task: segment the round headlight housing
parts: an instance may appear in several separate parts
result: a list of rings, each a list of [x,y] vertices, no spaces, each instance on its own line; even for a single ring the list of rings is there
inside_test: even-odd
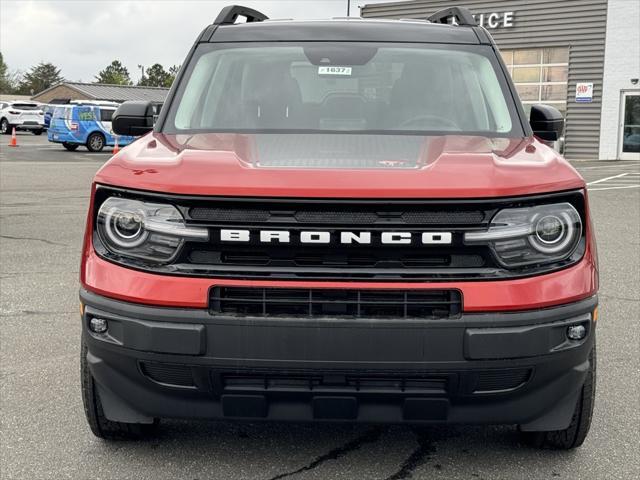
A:
[[[536,250],[543,253],[552,254],[564,251],[567,247],[575,238],[575,232],[576,224],[574,220],[568,212],[562,212],[558,215],[554,214],[544,214],[532,219],[534,223],[534,235],[529,236],[529,241]]]
[[[540,205],[524,208],[502,209],[494,216],[487,231],[479,232],[469,232],[465,234],[465,244],[486,244],[490,246],[498,263],[507,268],[521,267],[531,265],[559,262],[568,258],[575,252],[583,235],[581,216],[571,203],[560,203],[556,204]]]
[[[110,207],[104,216],[104,229],[109,242],[122,248],[131,248],[139,246],[148,238],[149,232],[144,229],[144,210],[132,211],[123,210],[117,207]]]
[[[158,263],[165,263],[171,261],[177,254],[185,240],[204,241],[208,240],[208,232],[207,228],[190,227],[186,226],[184,219],[177,208],[171,205],[154,203],[117,197],[110,197],[103,202],[98,212],[96,220],[96,228],[98,236],[107,251],[120,257],[132,257]]]

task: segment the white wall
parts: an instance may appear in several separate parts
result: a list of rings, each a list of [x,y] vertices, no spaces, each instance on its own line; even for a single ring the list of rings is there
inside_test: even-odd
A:
[[[618,155],[618,144],[620,116],[620,96],[622,90],[640,90],[640,83],[634,86],[629,79],[634,78],[640,78],[640,0],[609,0],[608,5],[606,33],[605,56],[601,121],[600,148],[599,159],[616,159]]]

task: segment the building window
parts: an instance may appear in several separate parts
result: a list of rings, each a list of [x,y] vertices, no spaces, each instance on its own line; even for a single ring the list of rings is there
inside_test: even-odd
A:
[[[552,105],[566,115],[569,49],[564,47],[557,48],[524,49],[504,50],[500,51],[513,80],[526,112],[528,116],[532,105],[541,103]]]

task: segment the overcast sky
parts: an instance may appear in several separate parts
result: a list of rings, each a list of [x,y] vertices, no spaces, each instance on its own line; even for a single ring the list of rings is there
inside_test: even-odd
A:
[[[223,6],[235,3],[257,8],[272,18],[323,18],[346,15],[347,0],[140,0],[133,1],[116,0],[0,0],[0,49],[10,70],[25,70],[41,61],[51,62],[61,68],[63,77],[72,81],[94,81],[94,75],[115,59],[122,60],[134,81],[140,77],[139,64],[148,66],[159,62],[166,67],[181,63],[196,37],[207,24],[211,23]],[[369,3],[379,3],[383,0],[351,0],[351,16],[359,15],[359,6]]]

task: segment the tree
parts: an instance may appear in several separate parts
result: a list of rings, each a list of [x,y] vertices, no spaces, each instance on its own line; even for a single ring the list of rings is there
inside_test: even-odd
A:
[[[138,85],[144,86],[165,87],[167,88],[171,86],[179,69],[178,65],[170,67],[169,71],[166,71],[162,65],[156,63],[147,69],[145,74],[139,81]]]
[[[97,83],[124,85],[131,85],[133,84],[130,78],[128,70],[119,60],[115,60],[103,70],[98,73],[95,77]]]
[[[169,68],[170,82],[168,86],[172,86],[171,85],[175,79],[180,69],[180,65],[173,65],[173,66]]]
[[[1,51],[0,54],[0,93],[11,93],[11,86],[9,85],[8,70],[8,66],[4,61]]]
[[[139,85],[146,86],[160,87],[164,87],[169,80],[169,73],[164,69],[162,65],[157,63],[149,67],[146,71],[146,75],[141,78]]]
[[[60,69],[51,63],[40,62],[38,65],[31,67],[30,71],[24,74],[17,88],[17,94],[32,95],[42,91],[64,80],[60,73]]]

